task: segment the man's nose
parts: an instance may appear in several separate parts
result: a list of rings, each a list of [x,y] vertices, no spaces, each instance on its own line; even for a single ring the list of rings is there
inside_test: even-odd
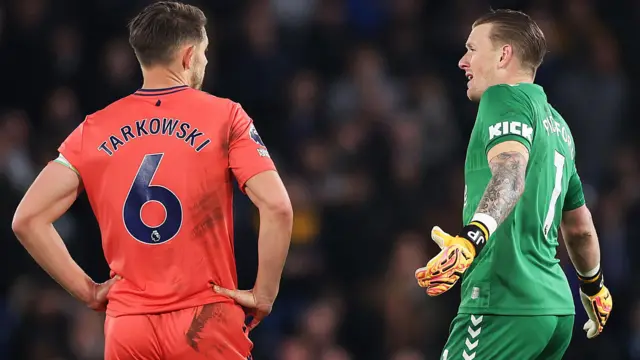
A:
[[[458,65],[458,67],[463,70],[465,70],[469,68],[469,64],[467,60],[466,61],[466,56],[464,56],[459,60]]]

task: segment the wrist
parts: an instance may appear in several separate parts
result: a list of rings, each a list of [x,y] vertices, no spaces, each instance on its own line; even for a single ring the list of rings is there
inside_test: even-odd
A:
[[[467,240],[470,244],[474,250],[476,256],[480,253],[486,244],[486,240],[489,235],[486,225],[483,224],[477,221],[473,221],[463,228],[459,236]]]
[[[487,214],[481,213],[475,213],[471,220],[469,224],[474,223],[479,224],[485,231],[486,236],[485,240],[488,240],[491,235],[497,230],[498,224],[496,220],[491,216]]]
[[[95,297],[96,288],[97,284],[93,280],[88,277],[86,277],[78,288],[74,289],[69,289],[71,294],[83,303],[88,304],[92,302]]]
[[[576,268],[576,272],[577,272],[579,278],[591,278],[595,276],[599,273],[601,269],[599,263],[597,266],[592,269],[585,272],[583,272]]]
[[[255,299],[257,303],[266,304],[273,304],[278,293],[278,289],[269,289],[258,285],[253,287],[253,294]]]
[[[578,274],[578,278],[580,282],[580,288],[583,293],[588,296],[595,296],[601,290],[604,285],[603,280],[603,276],[602,271],[598,265],[594,274],[590,276],[583,276],[580,274]],[[588,272],[593,274],[593,271]]]
[[[263,295],[259,293],[254,292],[254,298],[257,305],[268,306],[273,306],[273,305],[275,301],[275,297]]]

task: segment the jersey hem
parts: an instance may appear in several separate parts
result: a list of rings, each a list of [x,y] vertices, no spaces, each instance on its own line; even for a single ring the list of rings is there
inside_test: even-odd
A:
[[[52,160],[52,162],[57,163],[71,170],[79,176],[80,175],[78,171],[74,168],[73,167],[58,160]]]
[[[262,173],[270,171],[275,171],[277,174],[277,169],[273,166],[269,166],[267,167],[263,167],[258,170],[255,170],[249,173],[253,175],[251,175],[247,177],[242,181],[240,181],[240,180],[236,178],[236,180],[238,180],[238,186],[240,190],[243,194],[246,194],[246,183],[254,177]]]
[[[177,311],[209,304],[218,303],[235,303],[232,299],[222,295],[213,294],[204,297],[200,297],[189,301],[183,301],[167,306],[137,306],[133,304],[127,304],[120,302],[111,307],[107,306],[106,315],[112,317],[159,314]],[[144,298],[139,300],[144,301]]]
[[[582,200],[584,201],[582,201],[578,203],[571,204],[571,206],[565,206],[563,207],[563,211],[571,211],[579,208],[586,204],[586,201]]]
[[[80,174],[76,168],[70,163],[68,161],[66,162],[58,158],[55,159],[51,161],[54,162],[64,166],[68,168],[74,172],[78,175],[80,175]]]
[[[519,309],[511,308],[513,309],[506,308],[496,309],[477,307],[460,307],[457,314],[474,314],[516,316],[532,316],[575,315],[575,308],[569,308],[529,309]]]
[[[488,155],[491,149],[496,146],[504,142],[511,141],[515,141],[523,145],[527,149],[530,154],[531,152],[532,144],[528,139],[522,136],[513,134],[507,134],[495,138],[495,139],[489,141],[485,147],[485,154]]]

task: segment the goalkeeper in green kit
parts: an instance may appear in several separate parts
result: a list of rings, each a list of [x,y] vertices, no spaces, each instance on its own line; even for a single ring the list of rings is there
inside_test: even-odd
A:
[[[541,65],[546,49],[545,37],[536,23],[524,13],[508,10],[497,10],[483,16],[474,23],[466,45],[467,51],[458,64],[468,79],[467,94],[470,100],[480,102],[477,117],[468,145],[465,164],[465,189],[462,231],[455,237],[434,226],[431,236],[442,251],[416,272],[416,279],[430,296],[437,296],[450,289],[461,278],[461,302],[458,313],[451,325],[449,337],[440,359],[493,360],[561,359],[571,340],[575,311],[570,287],[556,256],[559,230],[563,235],[567,249],[580,280],[580,296],[589,319],[584,326],[588,339],[597,336],[603,329],[612,308],[612,297],[603,282],[597,234],[585,202],[580,179],[575,166],[575,148],[571,132],[563,118],[548,102],[544,90],[533,82],[537,68]]]

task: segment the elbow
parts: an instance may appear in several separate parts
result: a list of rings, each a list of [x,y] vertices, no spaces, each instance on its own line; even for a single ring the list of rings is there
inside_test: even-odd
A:
[[[567,243],[571,245],[583,241],[583,239],[589,238],[593,236],[592,232],[592,228],[586,227],[573,227],[568,229],[564,229],[563,234],[566,238]]]
[[[596,231],[592,219],[591,213],[585,205],[580,208],[566,212],[563,216],[561,224],[561,230],[564,238],[567,245],[573,245],[575,244],[596,236]]]
[[[275,212],[279,218],[280,218],[286,223],[288,227],[292,227],[293,221],[293,210],[291,202],[290,202],[288,198],[287,200],[283,202],[277,206]]]
[[[26,207],[18,207],[14,215],[12,222],[12,231],[20,241],[31,233],[39,231],[39,229],[51,223],[51,221],[44,217],[44,214],[30,211],[25,211]]]
[[[287,200],[278,205],[273,208],[273,213],[280,223],[283,229],[285,229],[289,233],[291,233],[293,228],[293,211],[291,203],[287,197]]]
[[[288,228],[291,228],[293,223],[293,211],[292,206],[290,201],[288,197],[279,201],[266,205],[261,211],[267,212],[273,219],[277,219],[277,221]]]
[[[14,215],[12,222],[12,230],[19,240],[23,235],[27,233],[32,226],[32,217],[28,216],[24,214],[19,211],[17,211]]]
[[[595,230],[593,227],[585,226],[573,226],[569,227],[563,227],[562,230],[563,237],[568,248],[573,248],[582,246],[586,242],[587,242],[591,239],[595,238]]]

